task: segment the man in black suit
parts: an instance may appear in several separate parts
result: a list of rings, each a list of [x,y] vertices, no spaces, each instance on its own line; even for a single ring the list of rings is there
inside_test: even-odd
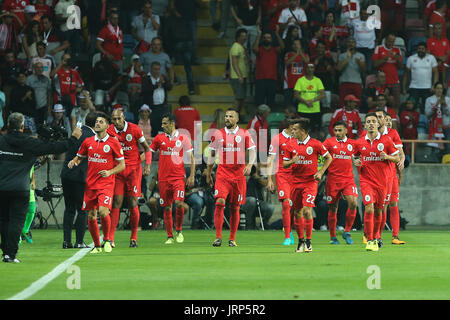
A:
[[[84,236],[87,224],[87,216],[86,212],[81,210],[82,206],[86,181],[87,167],[87,161],[82,162],[79,166],[69,169],[67,165],[70,160],[74,158],[84,140],[89,137],[95,135],[94,128],[97,115],[95,112],[91,112],[86,116],[85,125],[82,125],[82,135],[77,144],[70,147],[66,154],[64,164],[61,173],[61,179],[63,190],[65,204],[65,208],[63,222],[63,230],[64,234],[63,249],[74,248],[86,248],[88,247],[84,242]],[[71,241],[72,228],[76,212],[78,212],[75,223],[76,235],[76,241],[74,246]]]

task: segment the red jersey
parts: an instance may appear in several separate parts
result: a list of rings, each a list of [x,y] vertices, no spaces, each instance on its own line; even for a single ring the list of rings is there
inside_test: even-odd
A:
[[[271,143],[269,149],[269,154],[274,156],[274,160],[277,165],[275,169],[275,173],[279,175],[290,175],[292,171],[292,168],[283,168],[283,159],[286,153],[286,146],[291,142],[292,137],[283,131],[272,138]]]
[[[441,39],[434,38],[436,37],[432,37],[427,40],[427,51],[431,54],[432,54],[436,57],[442,57],[446,55],[449,50],[450,52],[450,44],[448,39],[444,37],[439,38]]]
[[[347,136],[351,139],[355,139],[360,136],[363,130],[361,119],[358,111],[356,110],[347,111],[345,108],[340,108],[334,112],[330,121],[329,128],[329,132],[331,136],[334,136],[334,132],[333,128],[334,124],[338,121],[344,121],[347,125]]]
[[[126,122],[122,131],[118,131],[118,130],[112,123],[106,132],[111,136],[117,138],[121,145],[124,153],[125,159],[125,163],[127,167],[131,167],[140,166],[141,162],[139,150],[139,144],[145,141],[145,136],[144,138],[143,131],[135,124],[124,121]]]
[[[55,79],[55,97],[56,101],[60,100],[63,96],[67,94],[70,96],[72,105],[76,105],[76,91],[77,87],[85,86],[84,83],[80,75],[77,70],[69,68],[68,70],[64,69],[65,68],[60,68],[56,74],[57,79]]]
[[[398,121],[398,117],[394,109],[386,106],[385,105],[384,110],[385,112],[391,116],[392,121]],[[368,111],[370,112],[375,112],[376,108],[373,108]]]
[[[86,188],[92,190],[109,189],[114,190],[115,175],[111,175],[108,177],[103,177],[98,173],[103,170],[111,170],[116,166],[115,162],[124,159],[123,151],[118,141],[107,134],[103,139],[99,139],[96,135],[88,138],[84,140],[77,153],[77,156],[83,158],[87,158],[88,163],[88,167],[86,181]]]
[[[270,11],[275,9],[279,4],[284,5],[284,7],[282,6],[276,11],[275,11],[271,17],[270,22],[270,29],[274,31],[276,30],[276,26],[278,23],[279,17],[281,13],[281,12],[288,4],[288,0],[270,0],[270,5],[269,3],[268,10]]]
[[[122,38],[123,38],[122,30],[118,26],[115,28],[109,23],[100,30],[97,39],[103,42],[103,49],[114,57],[114,60],[118,61],[122,59],[123,55],[123,42]]]
[[[192,152],[193,149],[190,141],[188,137],[180,133],[177,129],[172,137],[165,133],[158,134],[153,140],[150,149],[153,153],[159,150],[159,162],[158,177],[159,181],[171,181],[185,179],[184,158],[185,152]]]
[[[278,79],[277,75],[277,71],[278,47],[270,47],[267,51],[263,46],[259,46],[258,50],[258,54],[256,56],[256,80],[265,79],[276,80]]]
[[[52,17],[53,15],[52,9],[47,5],[45,4],[41,5],[37,4],[34,4],[38,16],[41,17],[44,15],[48,15],[48,16]]]
[[[337,137],[332,137],[325,140],[323,144],[328,151],[332,157],[332,161],[328,169],[328,179],[333,181],[340,180],[354,180],[353,174],[352,159],[352,155],[354,154],[356,141],[346,137],[342,140],[337,140]]]
[[[307,182],[315,182],[314,175],[318,170],[318,156],[326,156],[328,152],[321,142],[308,136],[302,143],[296,139],[292,139],[286,148],[286,152],[284,160],[291,160],[296,154],[300,158],[298,162],[291,165],[292,171],[292,182],[295,184],[301,184]]]
[[[25,20],[24,11],[25,7],[30,4],[29,0],[5,0],[2,6],[2,10],[3,10],[14,13],[21,20],[23,24],[25,24]],[[16,27],[18,27],[18,23],[13,19],[14,22]]]
[[[259,115],[255,115],[252,120],[248,123],[247,129],[251,134],[253,138],[257,138],[253,140],[255,141],[256,139],[257,149],[259,151],[261,151],[261,148],[264,148],[264,152],[267,152],[268,127],[268,121],[264,119],[262,119]],[[262,131],[259,130],[264,130]]]
[[[176,120],[177,128],[182,128],[187,130],[190,134],[190,138],[194,141],[194,135],[195,121],[200,121],[201,119],[198,110],[190,106],[183,106],[178,108],[174,111],[174,115],[176,116]]]
[[[384,160],[381,159],[380,153],[384,151],[387,154],[393,156],[399,153],[392,140],[389,136],[378,134],[372,143],[367,134],[361,137],[355,144],[355,155],[361,155],[362,164],[359,171],[360,173],[360,183],[364,183],[369,184],[381,190],[386,190],[387,186],[391,183],[391,172],[390,161]]]
[[[436,22],[440,22],[442,26],[442,32],[441,37],[446,38],[446,19],[445,14],[443,15],[437,11],[433,11],[430,15],[429,22],[429,26],[432,27]]]
[[[419,121],[420,117],[420,113],[416,111],[405,110],[401,112],[400,117],[400,122],[402,129],[402,134],[403,138],[408,139],[417,139],[418,137],[418,133],[417,128]]]
[[[287,65],[287,61],[293,57],[297,53],[293,52],[289,52],[285,54],[284,61],[285,65],[284,78],[284,89],[290,88],[291,89],[295,87],[297,80],[305,74],[306,63],[299,54],[291,64]],[[306,53],[304,57],[309,57]]]
[[[375,48],[372,58],[373,61],[379,60],[383,59],[389,55],[389,59],[384,63],[377,68],[384,72],[386,76],[386,84],[390,85],[391,84],[398,84],[399,82],[398,69],[396,60],[394,58],[395,52],[402,58],[401,50],[397,47],[393,46],[390,50],[383,45],[380,45]]]
[[[219,158],[219,163],[217,171],[217,177],[221,177],[223,179],[234,180],[238,180],[242,179],[245,166],[246,151],[256,147],[250,134],[247,130],[237,127],[233,130],[230,130],[226,127],[215,132],[211,139],[210,149],[218,152]]]
[[[385,128],[383,132],[382,133],[383,136],[387,135],[388,136],[391,138],[394,144],[395,148],[399,149],[397,148],[403,147],[403,145],[399,135],[397,131],[394,129],[389,128],[385,126]],[[397,173],[396,168],[396,164],[392,162],[389,162],[390,167],[392,176],[396,175]]]

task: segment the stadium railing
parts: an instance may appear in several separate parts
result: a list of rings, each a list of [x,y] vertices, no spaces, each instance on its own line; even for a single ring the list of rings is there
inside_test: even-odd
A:
[[[405,140],[402,140],[405,148],[406,143],[411,145],[411,164],[415,164],[417,159],[417,151],[418,153],[420,147],[417,145],[423,144],[427,144],[423,147],[433,148],[431,149],[436,150],[441,153],[441,150],[440,145],[445,147],[446,145],[450,143],[450,140],[415,140],[403,139]],[[442,162],[441,161],[437,162],[428,162],[428,161],[425,163],[429,164],[438,163],[442,164]],[[445,151],[442,151],[444,156],[445,155]],[[419,163],[421,162],[416,162]]]

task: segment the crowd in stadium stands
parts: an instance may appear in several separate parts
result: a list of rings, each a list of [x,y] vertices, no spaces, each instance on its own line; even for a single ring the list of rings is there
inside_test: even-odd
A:
[[[447,89],[449,81],[450,45],[446,35],[450,13],[446,0],[419,1],[421,24],[415,27],[406,16],[405,0],[210,0],[211,23],[219,38],[234,37],[224,69],[234,93],[237,108],[255,117],[248,127],[267,128],[267,118],[272,109],[285,110],[286,116],[305,117],[311,119],[313,135],[322,140],[330,133],[334,122],[346,120],[352,138],[361,135],[364,114],[381,106],[391,115],[394,125],[404,139],[450,139],[450,93]],[[188,95],[197,94],[192,66],[200,63],[197,54],[198,9],[207,3],[201,0],[140,0],[133,1],[103,0],[5,0],[1,2],[0,25],[0,130],[6,131],[5,119],[12,112],[21,112],[25,117],[25,124],[34,134],[42,123],[53,124],[65,128],[69,135],[79,121],[84,121],[88,112],[96,110],[110,112],[116,108],[123,108],[127,121],[139,124],[149,142],[161,129],[161,116],[169,111],[168,97],[173,87],[179,83],[174,64],[184,65]],[[177,111],[178,126],[194,132],[193,122],[201,117],[186,95],[180,98]],[[368,15],[367,7],[374,4],[381,8],[381,22]],[[223,128],[223,110],[217,110],[211,128]],[[187,197],[187,201],[197,206],[199,199]],[[450,154],[450,144],[438,147]],[[412,146],[405,144],[406,154],[410,155]],[[275,98],[277,94],[285,97],[282,102]],[[287,125],[284,120],[280,125],[281,129]],[[253,100],[255,107],[246,105]],[[72,5],[77,5],[80,11],[74,10]],[[226,31],[235,26],[235,32]],[[271,207],[265,217],[271,216]]]

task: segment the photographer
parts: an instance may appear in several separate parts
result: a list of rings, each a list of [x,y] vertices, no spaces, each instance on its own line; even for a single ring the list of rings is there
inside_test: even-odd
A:
[[[0,176],[0,224],[2,259],[5,262],[10,262],[21,263],[16,257],[18,250],[18,242],[24,223],[29,204],[30,194],[30,171],[38,156],[43,155],[64,152],[80,138],[81,134],[81,130],[77,128],[73,133],[70,139],[56,142],[44,141],[27,136],[23,132],[25,119],[21,113],[12,113],[8,118],[8,133],[0,138]]]
[[[86,181],[88,161],[84,161],[79,166],[69,169],[67,165],[69,161],[75,157],[78,150],[84,140],[89,137],[95,135],[94,127],[97,116],[96,112],[90,112],[85,119],[85,125],[81,125],[82,134],[80,139],[70,146],[66,154],[64,164],[61,173],[61,181],[63,189],[65,208],[63,222],[63,233],[64,231],[63,249],[74,248],[88,248],[83,240],[87,224],[87,216],[85,212],[81,210]],[[78,211],[75,223],[76,237],[75,245],[73,245],[71,240],[72,234],[72,228],[75,216]]]

